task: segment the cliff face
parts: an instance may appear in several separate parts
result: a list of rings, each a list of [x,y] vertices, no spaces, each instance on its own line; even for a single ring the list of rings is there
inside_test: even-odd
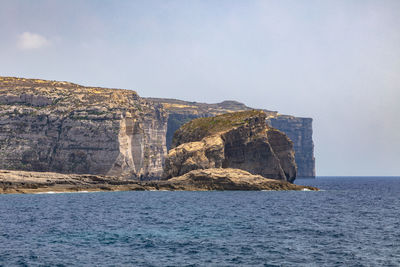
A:
[[[175,133],[172,143],[173,148],[170,150],[165,162],[165,177],[169,178],[182,175],[190,171],[198,169],[221,168],[231,168],[245,170],[253,174],[258,174],[264,177],[292,182],[296,176],[296,165],[294,159],[294,153],[292,143],[283,133],[275,129],[268,127],[266,123],[266,114],[262,111],[252,110],[225,114],[214,117],[196,119],[184,125],[178,130]]]
[[[312,136],[312,118],[300,118],[291,116],[281,115],[276,115],[278,116],[271,117],[267,119],[267,123],[271,126],[278,129],[286,134],[292,141],[294,145],[296,163],[298,168],[298,177],[316,177],[315,169],[314,146]]]
[[[167,151],[166,144],[170,148],[174,132],[183,124],[195,118],[213,116],[224,113],[252,109],[236,101],[227,101],[217,104],[207,104],[167,99],[147,99],[139,97],[134,91],[80,86],[74,83],[4,77],[0,77],[0,168],[20,170],[49,171],[68,173],[86,173],[108,175],[122,175],[128,177],[159,177],[162,173],[164,157]],[[313,151],[311,119],[279,115],[274,111],[265,111],[267,115],[267,122],[274,127],[286,133],[294,143],[298,168],[298,176],[315,176]]]
[[[163,169],[163,162],[166,152],[165,139],[167,123],[167,115],[162,108],[139,97],[135,91],[81,86],[72,83],[18,78],[0,77],[0,169],[46,171],[51,171],[65,173],[85,173],[111,175],[118,175],[131,178],[153,176],[160,176]]]
[[[302,118],[291,116],[281,115],[274,111],[264,110],[267,115],[267,123],[271,126],[285,133],[292,141],[294,145],[296,163],[298,168],[297,173],[297,177],[315,177],[315,167],[314,148],[312,136],[312,118]],[[172,140],[174,132],[179,129],[182,125],[191,120],[196,118],[213,116],[229,112],[248,110],[253,109],[241,103],[234,101],[226,101],[216,104],[208,104],[171,99],[151,98],[147,99],[154,103],[163,105],[163,106],[169,114],[166,140],[168,149],[171,149]]]

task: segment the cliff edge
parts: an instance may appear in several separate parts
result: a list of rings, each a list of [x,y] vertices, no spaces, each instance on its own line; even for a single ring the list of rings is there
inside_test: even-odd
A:
[[[158,177],[162,174],[164,157],[166,153],[165,139],[167,122],[167,114],[161,106],[142,99],[135,91],[81,86],[73,83],[8,77],[0,77],[0,169],[83,174],[85,173],[126,177],[130,178],[151,177]]]

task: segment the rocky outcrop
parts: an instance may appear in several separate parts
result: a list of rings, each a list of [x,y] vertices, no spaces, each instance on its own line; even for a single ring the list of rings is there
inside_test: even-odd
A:
[[[229,113],[212,117],[195,119],[184,125],[176,131],[172,143],[173,148],[169,152],[165,162],[164,177],[169,178],[183,175],[192,170],[214,168],[234,168],[248,171],[253,174],[258,174],[265,177],[292,182],[296,176],[296,165],[294,159],[294,153],[291,141],[281,132],[266,125],[266,113],[262,111],[251,110],[247,111]]]
[[[177,177],[167,180],[170,186],[176,189],[191,191],[214,190],[275,190],[279,191],[284,190],[309,190],[315,191],[319,190],[313,187],[296,185],[285,181],[280,181],[272,179],[268,179],[259,175],[254,175],[246,171],[228,168],[225,169],[221,168],[213,168],[209,169],[204,169],[190,171],[182,176]]]
[[[136,180],[126,179],[119,177],[96,175],[63,174],[48,172],[34,172],[18,171],[0,170],[0,194],[31,193],[83,192],[106,191],[141,191],[148,190],[155,191],[160,190],[167,191],[198,191],[221,190],[302,190],[317,190],[319,189],[307,186],[294,185],[288,182],[268,179],[258,175],[253,175],[245,171],[236,169],[209,169],[205,170],[194,170],[182,176],[173,178],[166,181],[147,181],[141,182]]]
[[[136,92],[130,90],[110,89],[94,87],[86,87],[70,83],[20,78],[0,77],[0,168],[12,170],[49,171],[64,173],[85,173],[118,176],[133,178],[160,176],[163,169],[163,162],[166,152],[165,139],[167,123],[167,116],[162,107],[149,102],[139,97]]]
[[[314,148],[312,136],[312,118],[303,118],[278,114],[276,111],[264,110],[267,115],[267,123],[271,126],[285,133],[292,141],[294,145],[295,155],[295,160],[298,168],[297,177],[315,177],[315,167]],[[146,98],[151,102],[162,105],[169,114],[168,121],[166,141],[168,150],[171,149],[172,140],[174,132],[184,124],[195,118],[216,116],[224,113],[248,110],[253,109],[241,103],[234,101],[226,101],[215,104],[210,104],[184,101],[173,99],[151,98]]]
[[[125,179],[118,177],[82,174],[63,174],[51,172],[34,172],[20,171],[0,170],[0,194],[21,193],[59,192],[99,191],[116,191],[139,190],[146,190],[142,185],[134,180]]]

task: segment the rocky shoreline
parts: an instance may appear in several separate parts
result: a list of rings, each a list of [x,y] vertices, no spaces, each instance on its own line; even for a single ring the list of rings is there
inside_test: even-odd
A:
[[[220,191],[229,190],[252,190],[256,191],[265,190],[274,190],[278,191],[289,190],[306,191],[311,190],[315,191],[319,189],[313,187],[296,185],[288,182],[268,179],[258,175],[253,175],[245,171],[228,169],[209,169],[205,170],[194,170],[184,175],[167,180],[161,181],[138,181],[109,176],[73,174],[64,174],[48,172],[34,172],[20,171],[0,170],[0,194],[23,194],[53,192],[80,192],[85,191],[89,192],[104,191],[205,191],[216,190]]]

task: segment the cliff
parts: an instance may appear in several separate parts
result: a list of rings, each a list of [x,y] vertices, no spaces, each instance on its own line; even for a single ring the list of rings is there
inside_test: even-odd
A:
[[[255,110],[244,111],[229,113],[213,117],[201,118],[195,119],[185,124],[176,131],[172,143],[172,148],[166,156],[164,174],[165,178],[169,178],[183,175],[190,171],[198,169],[221,168],[231,168],[244,170],[256,175],[260,175],[269,178],[293,182],[296,176],[296,167],[292,142],[281,132],[266,125],[266,112]]]
[[[226,101],[216,104],[207,104],[167,99],[141,98],[135,91],[81,86],[73,83],[8,77],[0,77],[0,168],[12,170],[47,171],[66,173],[87,173],[103,175],[120,175],[132,178],[141,178],[158,177],[162,174],[164,157],[167,152],[166,144],[170,149],[173,134],[179,127],[189,120],[200,117],[208,117],[224,113],[252,109],[236,101]],[[265,111],[267,115],[267,122],[274,127],[283,131],[293,140],[298,168],[298,176],[315,176],[314,165],[311,119],[280,115],[274,111]]]
[[[285,133],[290,139],[294,145],[295,154],[295,158],[297,166],[298,176],[301,177],[315,177],[315,169],[314,146],[312,136],[313,131],[312,128],[312,118],[301,118],[292,116],[282,115],[276,115],[278,116],[269,117],[266,122],[271,126]]]
[[[160,176],[163,169],[163,162],[166,151],[165,139],[167,123],[167,115],[162,108],[139,97],[136,92],[129,90],[111,89],[95,87],[86,87],[71,83],[41,80],[6,77],[0,77],[0,168],[12,170],[49,171],[64,173],[87,173],[120,176],[134,178],[152,176]]]
[[[285,115],[282,115],[275,111],[264,110],[267,116],[267,123],[271,126],[285,133],[292,141],[294,145],[295,155],[295,160],[298,168],[297,173],[297,177],[315,177],[315,169],[314,146],[312,136],[312,118],[304,118]],[[196,118],[209,117],[229,112],[235,112],[253,109],[241,103],[234,101],[226,101],[215,104],[210,104],[178,100],[174,99],[152,98],[147,98],[147,100],[163,106],[165,110],[169,113],[166,138],[168,151],[171,147],[174,132],[187,122]]]

